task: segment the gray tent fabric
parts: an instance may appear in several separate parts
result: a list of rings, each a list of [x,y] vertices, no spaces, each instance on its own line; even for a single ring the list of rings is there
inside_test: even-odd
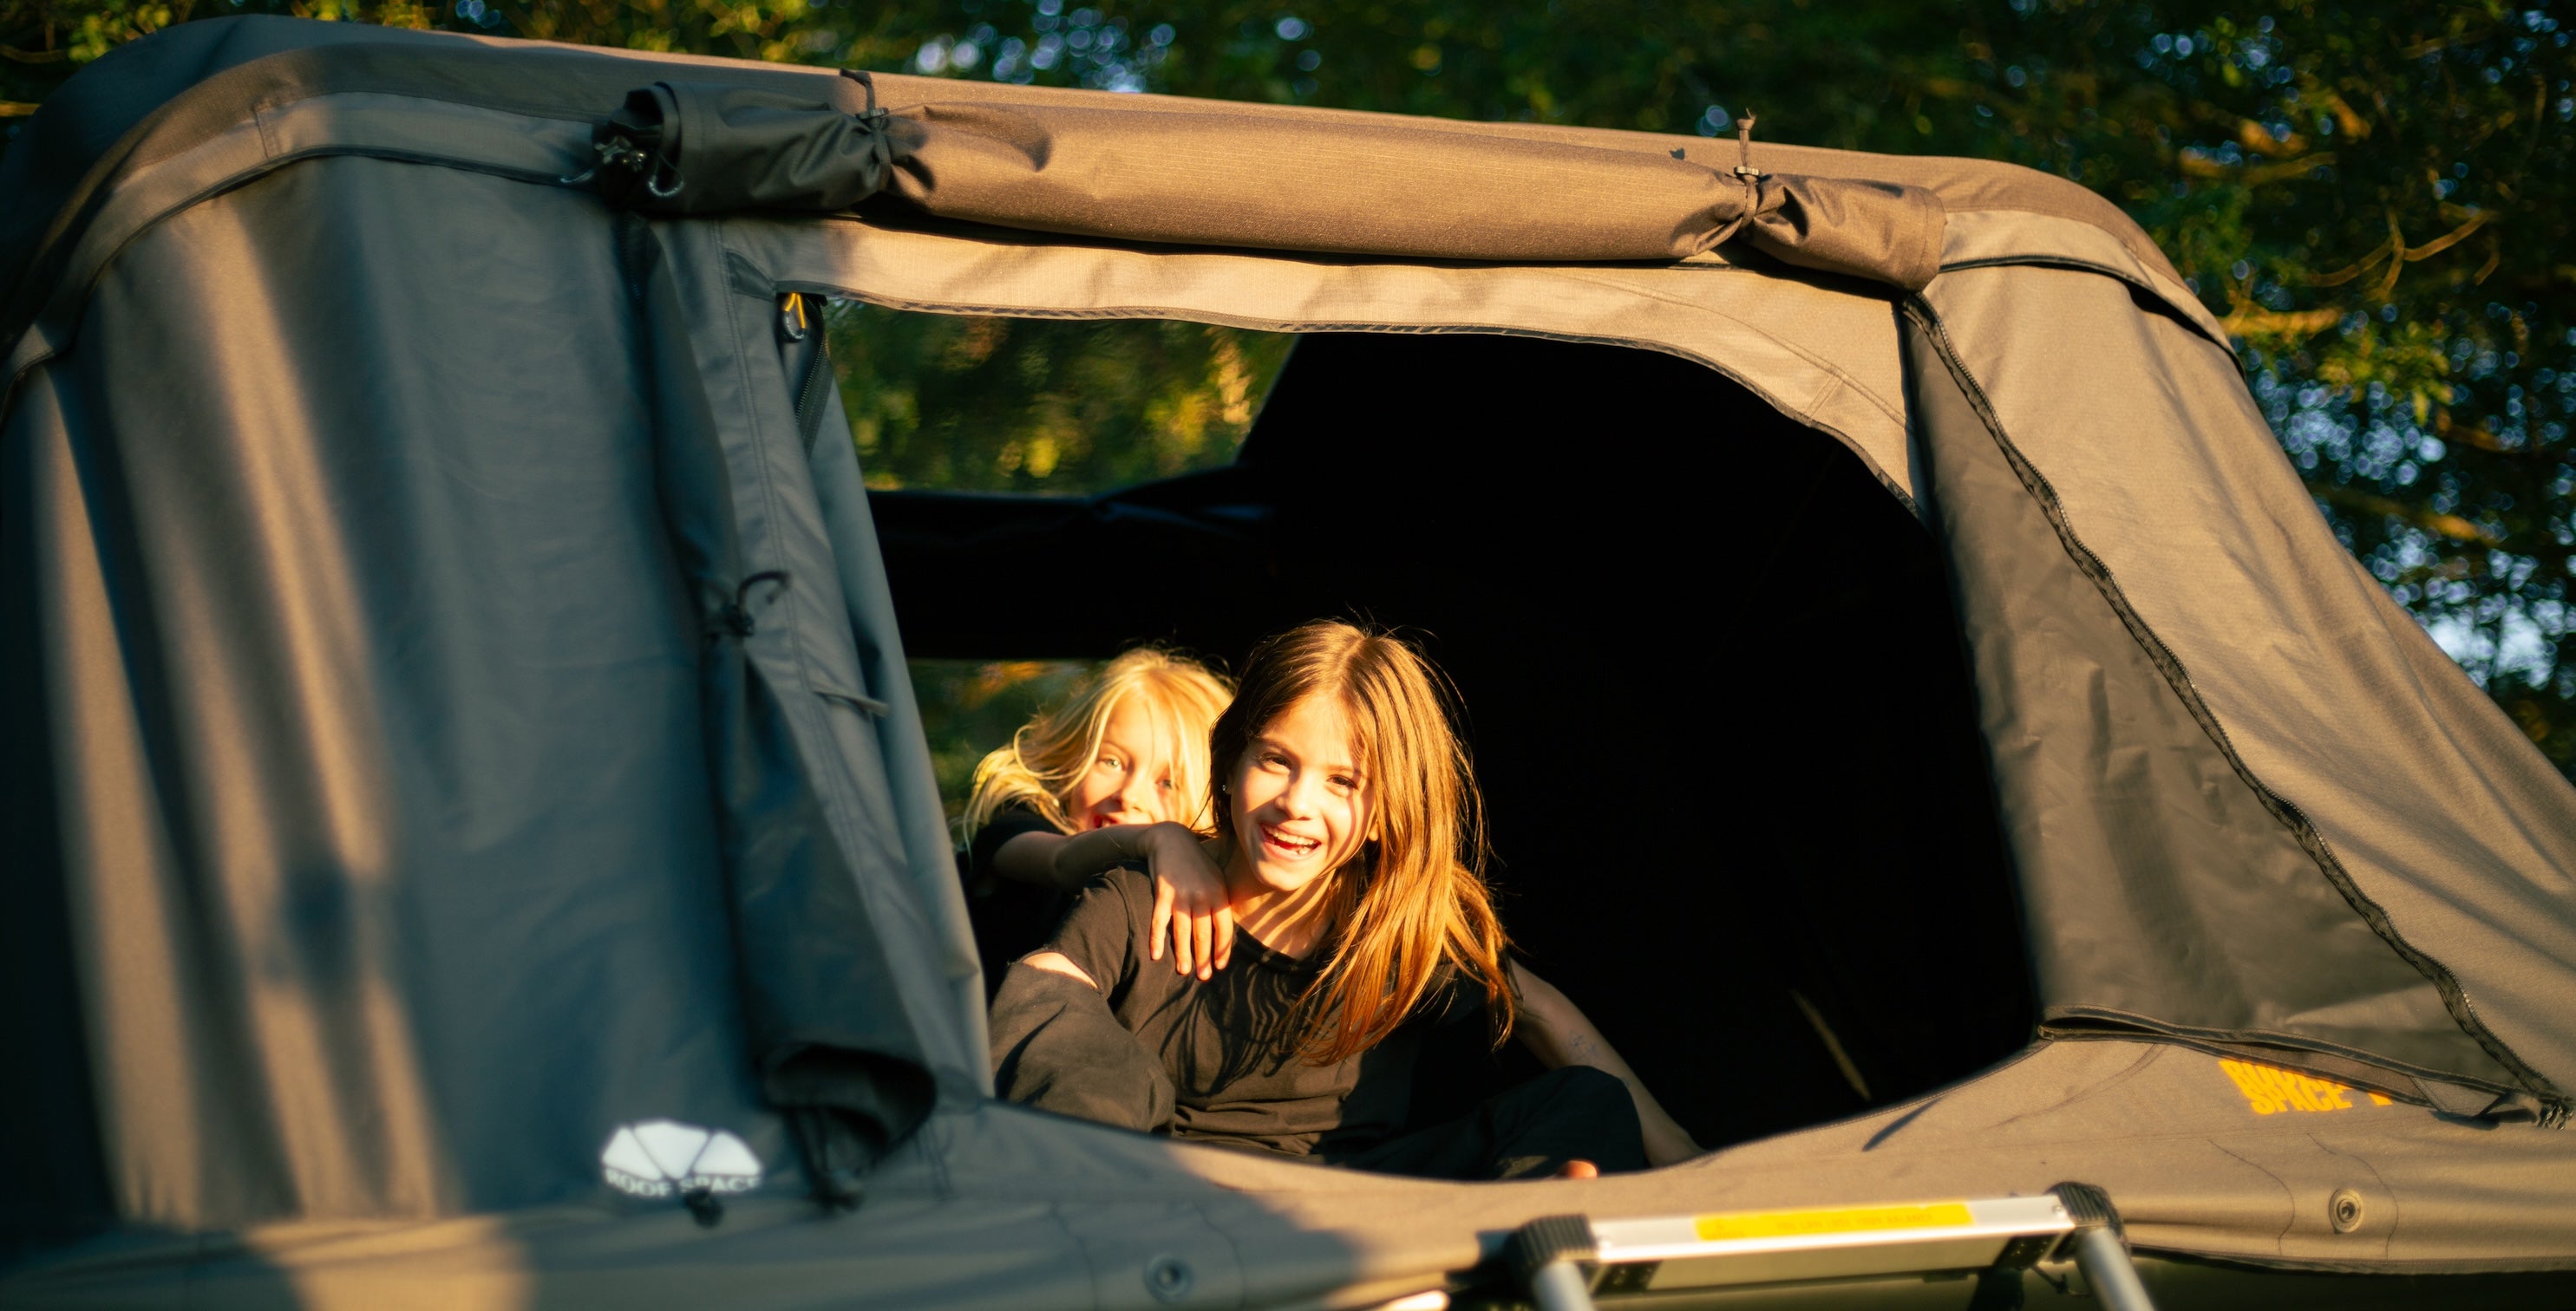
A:
[[[1144,114],[1175,114],[1302,126],[1310,132],[1335,128],[1437,130],[1489,140],[1527,141],[1704,163],[1730,173],[1740,158],[1736,143],[1706,138],[1523,122],[1467,124],[1400,115],[1139,95],[1119,96],[1106,101],[1097,93],[1056,88],[879,73],[872,79],[888,104],[933,104],[1027,111],[1044,123],[1055,111],[1119,106],[1129,120]],[[1786,177],[1859,181],[1926,192],[1953,221],[1965,213],[2025,220],[2062,220],[2098,233],[2120,253],[2115,262],[2133,261],[2146,276],[2180,290],[2181,278],[2141,230],[2110,202],[2077,185],[2036,171],[1974,159],[1876,155],[1757,141],[1752,162],[1757,168]],[[1872,262],[1906,258],[1899,250],[1864,255]]]
[[[15,1265],[0,1284],[14,1306],[367,1307],[402,1305],[569,1306],[692,1300],[752,1308],[845,1304],[938,1307],[1357,1307],[1458,1282],[1509,1229],[1543,1214],[1651,1215],[2035,1193],[2068,1176],[2097,1181],[2118,1200],[2129,1238],[2146,1254],[2198,1254],[2145,1265],[2151,1290],[2168,1306],[2277,1304],[2301,1291],[2333,1291],[2356,1303],[2562,1307],[2576,1284],[2564,1223],[2576,1169],[2576,1136],[2527,1126],[2486,1126],[2324,1085],[2301,1087],[2163,1043],[2052,1043],[1980,1079],[1852,1120],[1734,1148],[1679,1168],[1595,1181],[1460,1185],[1365,1175],[1126,1133],[995,1103],[945,1108],[882,1165],[858,1214],[827,1219],[792,1198],[746,1195],[711,1229],[674,1209],[549,1206],[449,1222],[285,1226],[236,1238],[144,1234],[55,1250]],[[1920,1280],[1841,1303],[1919,1307],[1926,1292]],[[2281,1272],[2373,1272],[2375,1280],[2316,1289]],[[2344,1190],[2360,1196],[2362,1224],[2339,1232],[2329,1205]],[[1190,1278],[1178,1297],[1156,1297],[1148,1278],[1178,1265]],[[2052,1306],[2059,1292],[2032,1275],[2024,1305]]]
[[[1741,179],[1706,162],[1537,141],[1511,142],[1411,125],[1298,123],[1219,113],[1138,115],[1108,108],[933,104],[900,111],[923,127],[923,139],[900,164],[897,194],[933,215],[1019,228],[1128,240],[1426,258],[1535,262],[1674,260],[1698,254],[1736,236],[1786,262],[1915,289],[1937,268],[1943,212],[1936,198],[1920,188],[1842,179],[1777,176]]]
[[[630,377],[626,342],[590,325],[620,318],[613,247],[556,241],[526,255],[590,274],[595,300],[555,295],[471,330],[528,333],[520,369],[487,370],[426,316],[355,320],[377,298],[434,295],[435,264],[378,265],[366,282],[339,282],[356,252],[324,217],[361,179],[316,169],[177,220],[127,252],[90,306],[97,324],[138,323],[138,352],[179,333],[151,388],[119,387],[105,350],[33,380],[10,411],[4,440],[31,586],[6,626],[35,636],[10,675],[76,697],[78,721],[13,716],[11,778],[51,778],[61,838],[41,868],[73,890],[66,921],[91,1036],[71,1058],[95,1081],[103,1164],[125,1214],[156,1224],[207,1228],[299,1213],[434,1214],[558,1189],[563,1144],[496,1093],[536,1078],[566,1097],[727,1122],[757,1101],[745,1062],[670,1063],[661,1079],[574,1090],[559,1080],[567,1040],[647,1051],[748,1051],[736,1007],[696,1001],[731,971],[720,894],[708,881],[649,875],[714,865],[716,837],[703,761],[674,759],[661,745],[696,725],[695,627],[680,610],[651,493],[645,397],[609,395],[555,428],[545,462],[523,458],[512,418],[565,367]],[[208,320],[296,268],[332,268],[316,308],[255,337]],[[446,469],[332,435],[377,430],[387,411],[450,434]],[[628,1001],[582,1026],[529,1003],[547,995]],[[275,366],[285,353],[383,363],[319,378]],[[505,1150],[450,1165],[441,1139],[483,1135]],[[286,244],[244,240],[243,209],[294,232]],[[426,178],[382,178],[396,203]],[[582,779],[579,797],[553,796],[555,779]],[[650,937],[585,924],[601,913]],[[577,736],[542,731],[550,721],[590,724]],[[472,627],[421,626],[443,612]]]
[[[85,72],[0,168],[52,208],[0,222],[8,378],[0,430],[0,804],[27,854],[0,872],[11,1031],[43,1078],[1,1084],[0,1292],[10,1304],[376,1305],[388,1295],[517,1306],[653,1297],[799,1306],[872,1294],[917,1305],[1342,1305],[1475,1281],[1484,1237],[1543,1213],[1631,1215],[2034,1191],[2073,1177],[2108,1188],[2144,1248],[2229,1269],[2535,1276],[2575,1265],[2576,1137],[2554,1128],[2576,1083],[2574,792],[2333,546],[2193,305],[2141,310],[2170,273],[2107,204],[1994,166],[1757,149],[1757,164],[1938,196],[1945,267],[1907,307],[1891,288],[1776,262],[1673,258],[1737,219],[1655,138],[1451,124],[1400,129],[1468,186],[1473,151],[1665,180],[1664,264],[1583,270],[1243,250],[1321,212],[1330,152],[1305,157],[1311,198],[1250,194],[1157,235],[1104,220],[1186,178],[1057,191],[1010,142],[1081,158],[1109,133],[1266,143],[1310,120],[1370,141],[1397,121],[877,78],[877,95],[924,133],[889,145],[888,204],[978,203],[1022,229],[898,232],[883,213],[635,214],[574,183],[630,92],[664,83],[857,132],[868,88],[820,73],[230,19],[175,28]],[[1380,1179],[1184,1146],[992,1103],[978,972],[856,453],[834,395],[808,415],[777,305],[787,291],[881,298],[945,312],[1187,317],[1295,330],[1477,331],[1655,349],[1725,371],[1799,423],[1891,426],[1857,448],[1938,530],[1965,628],[2047,1028],[2023,1058],[1911,1103],[1625,1179],[1480,1187]],[[1905,268],[1918,229],[1807,194],[1778,221]],[[1573,204],[1475,239],[1627,242],[1653,226],[1607,202],[1596,232]],[[844,137],[786,189],[830,202],[877,146]],[[2323,1225],[2322,1199],[2349,1187],[2373,1200],[2359,1230]]]
[[[2306,825],[2229,758],[2168,652],[2145,636],[2111,580],[2068,530],[2052,492],[2010,443],[1926,313],[1909,321],[1914,407],[1967,638],[2006,827],[2020,867],[2055,875],[2021,882],[2045,1031],[2067,1036],[2147,1030],[2369,1081],[2415,1096],[2426,1091],[2388,1079],[2395,1071],[2487,1091],[2556,1097],[2556,1090],[2490,1040],[2483,1046],[2444,1005],[2447,975],[2395,937],[2384,912],[2349,887]],[[2068,685],[2086,689],[2082,699],[2047,692]]]
[[[2117,586],[2139,623],[2172,654],[2228,749],[2261,785],[2303,817],[2357,896],[2384,909],[2390,929],[2458,983],[2453,1004],[2565,1097],[2576,1088],[2576,1035],[2567,1024],[2570,962],[2576,962],[2576,790],[2538,759],[2525,737],[2335,541],[2225,353],[2163,316],[2122,311],[2123,291],[2098,276],[2018,266],[1946,273],[1926,295],[2007,434],[2056,495],[2072,532]]]
[[[756,653],[753,643],[781,617],[781,601],[820,571],[790,571],[782,543],[756,555],[747,546],[736,479],[666,249],[645,222],[625,215],[615,223],[630,312],[646,350],[654,444],[655,495],[702,626],[701,695],[709,777],[717,781],[721,866],[729,878],[737,967],[765,1098],[792,1118],[818,1189],[838,1204],[855,1200],[866,1169],[929,1111],[934,1089],[919,1046],[872,1023],[903,990],[880,952],[862,888],[899,879],[905,856],[885,840],[893,805],[886,789],[819,786],[808,763],[836,759],[840,743],[800,744],[792,706],[813,700],[798,694],[816,657]],[[846,690],[830,702],[872,729],[876,698]],[[862,815],[826,815],[827,796],[866,807]]]
[[[875,726],[887,666],[861,673],[821,529],[734,505],[672,507],[655,481],[733,503],[775,475],[748,453],[719,452],[709,416],[750,412],[739,393],[705,397],[687,311],[630,314],[608,217],[592,199],[482,178],[491,214],[519,212],[509,256],[549,289],[580,269],[587,297],[534,293],[516,308],[458,294],[437,261],[371,264],[365,235],[329,223],[356,196],[419,221],[409,248],[471,259],[477,237],[444,221],[436,175],[366,160],[287,173],[161,228],[127,252],[89,307],[96,332],[137,325],[133,346],[84,352],[12,409],[6,444],[25,486],[48,488],[30,564],[47,578],[13,622],[46,639],[25,674],[95,711],[11,742],[52,756],[12,763],[53,780],[64,822],[58,876],[85,870],[69,925],[87,973],[102,1135],[128,1214],[186,1226],[244,1224],[279,1214],[431,1214],[542,1201],[567,1177],[561,1122],[523,1119],[503,1091],[542,1078],[551,1103],[608,1125],[666,1115],[693,1123],[774,1123],[769,1107],[817,1114],[835,1157],[899,1134],[927,1108],[928,1061],[973,1084],[980,1034],[946,1016],[947,1042],[921,1036],[891,970],[943,938],[895,870],[947,854],[904,852],[937,818],[898,824]],[[709,541],[732,535],[735,553],[805,581],[750,598],[758,627],[741,634],[718,625],[740,582]],[[567,375],[628,380],[548,421],[541,447],[519,436]],[[253,287],[258,301],[329,306],[255,338],[222,325]],[[122,389],[114,371],[158,348],[162,386]],[[119,623],[109,596],[156,597],[145,629]],[[346,433],[450,433],[422,443],[349,443]],[[277,351],[341,367],[276,371]],[[478,363],[495,346],[520,362],[499,373]],[[571,1142],[579,1178],[597,1143]],[[193,440],[220,418],[232,441]],[[388,299],[412,312],[377,323]]]

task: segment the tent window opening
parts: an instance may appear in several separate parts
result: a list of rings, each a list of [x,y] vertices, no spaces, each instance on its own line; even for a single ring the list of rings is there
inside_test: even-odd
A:
[[[1985,1069],[2028,1045],[2036,1010],[1960,635],[1930,534],[1851,452],[1699,364],[1648,351],[1520,337],[1338,333],[1289,338],[1162,322],[1012,323],[866,310],[864,340],[833,344],[949,813],[960,811],[972,766],[1042,703],[1127,646],[1156,641],[1232,663],[1260,638],[1317,616],[1358,616],[1408,629],[1456,681],[1489,815],[1503,918],[1530,967],[1576,1000],[1695,1139],[1711,1149],[1902,1101]],[[1515,1044],[1491,1055],[1468,1025],[1427,1043],[1414,1095],[1418,1122],[1451,1116],[1537,1067]],[[1171,418],[1223,391],[1226,350],[1239,355],[1253,405],[1226,413],[1183,455]],[[1006,463],[1042,432],[1060,434],[1054,474]],[[1073,398],[1027,379],[1114,377]],[[1083,586],[1088,571],[1110,568],[1152,586]],[[978,391],[979,373],[1020,390]]]
[[[864,472],[872,490],[908,489],[1068,496],[1094,494],[1225,465],[1233,459],[1295,339],[1288,335],[1166,320],[1046,320],[911,313],[839,301],[827,313],[834,367]]]

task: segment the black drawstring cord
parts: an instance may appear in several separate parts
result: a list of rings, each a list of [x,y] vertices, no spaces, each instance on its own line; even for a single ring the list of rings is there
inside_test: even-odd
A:
[[[724,1215],[724,1206],[715,1194],[711,1185],[699,1180],[698,1166],[708,1149],[715,1142],[716,1134],[710,1132],[684,1172],[680,1181],[684,1186],[680,1194],[683,1204],[701,1228],[711,1228],[719,1224]]]
[[[583,171],[558,178],[559,183],[570,187],[592,182],[602,198],[623,209],[672,199],[686,186],[676,160],[682,146],[677,101],[666,82],[630,92],[620,109],[592,127],[592,150],[596,161]]]
[[[717,633],[745,639],[755,633],[755,623],[747,604],[748,593],[757,583],[775,582],[782,593],[790,583],[790,576],[784,570],[765,570],[745,577],[737,586],[733,599],[718,612]]]
[[[865,109],[855,116],[867,130],[875,176],[869,180],[871,193],[891,184],[894,158],[889,132],[890,111],[879,107],[871,74],[865,70],[843,69],[840,75],[861,85],[865,93]]]
[[[558,184],[575,187],[593,181],[604,170],[635,174],[640,178],[645,191],[655,199],[669,199],[682,189],[683,182],[674,163],[657,147],[648,152],[623,134],[608,136],[593,145],[597,163],[579,173],[558,178]]]

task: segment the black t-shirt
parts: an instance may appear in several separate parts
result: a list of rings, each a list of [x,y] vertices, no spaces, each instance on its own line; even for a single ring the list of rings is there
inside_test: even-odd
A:
[[[966,871],[970,887],[988,885],[1000,877],[993,873],[993,863],[1001,847],[1017,837],[1032,832],[1063,833],[1034,808],[1022,801],[1002,805],[972,836],[969,843]]]
[[[1148,1053],[1158,1056],[1174,1090],[1173,1136],[1252,1147],[1291,1156],[1346,1154],[1402,1132],[1411,1101],[1413,1067],[1426,1023],[1452,1023],[1479,1013],[1483,999],[1476,990],[1443,982],[1420,1012],[1373,1049],[1329,1066],[1310,1065],[1298,1052],[1300,1034],[1292,1029],[1297,1002],[1322,968],[1324,951],[1305,961],[1271,950],[1238,928],[1230,965],[1206,982],[1176,974],[1169,959],[1147,959],[1144,946],[1154,898],[1150,876],[1121,868],[1100,876],[1081,892],[1049,943],[1097,981],[1113,1015]]]
[[[988,1003],[994,998],[1010,963],[1043,945],[1061,919],[1071,899],[1061,888],[1000,878],[992,869],[999,849],[1014,838],[1030,832],[1062,833],[1031,806],[1015,803],[1000,808],[971,838],[961,866],[972,928],[984,974]]]

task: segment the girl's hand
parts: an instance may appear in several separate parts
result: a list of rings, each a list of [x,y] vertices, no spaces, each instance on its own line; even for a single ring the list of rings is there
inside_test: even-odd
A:
[[[1161,961],[1168,936],[1175,972],[1205,980],[1230,963],[1234,924],[1221,873],[1205,851],[1197,835],[1176,822],[1150,825],[1143,846],[1148,868],[1155,883],[1155,899],[1148,931],[1149,957]]]

